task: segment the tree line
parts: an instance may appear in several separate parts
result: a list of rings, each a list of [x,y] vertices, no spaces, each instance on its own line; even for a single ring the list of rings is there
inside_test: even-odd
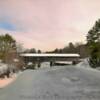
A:
[[[82,43],[78,42],[74,44],[75,43],[70,42],[68,45],[63,48],[57,49],[59,48],[57,48],[52,51],[46,51],[46,53],[76,53],[80,54],[81,58],[86,58],[88,55],[87,49],[87,45]]]
[[[51,51],[49,51],[43,52],[46,53],[76,53],[80,54],[81,58],[84,58],[88,56],[87,47],[87,45],[82,43],[78,42],[74,44],[75,43],[70,42],[68,45],[63,48],[59,48],[61,49],[57,48]],[[24,53],[43,53],[42,51],[43,50],[37,50],[34,48],[30,48],[32,49],[28,49],[24,50]]]

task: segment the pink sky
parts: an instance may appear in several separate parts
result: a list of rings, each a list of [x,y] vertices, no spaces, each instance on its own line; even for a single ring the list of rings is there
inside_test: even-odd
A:
[[[100,15],[100,0],[0,0],[0,22],[3,21],[4,21],[8,22],[16,29],[12,30],[0,27],[0,34],[9,33],[14,36],[15,39],[17,39],[17,41],[23,43],[23,46],[26,48],[35,48],[43,50],[43,51],[48,50],[52,50],[55,48],[60,48],[65,46],[69,43],[67,42],[85,42],[86,38],[86,35],[88,31],[93,25]]]

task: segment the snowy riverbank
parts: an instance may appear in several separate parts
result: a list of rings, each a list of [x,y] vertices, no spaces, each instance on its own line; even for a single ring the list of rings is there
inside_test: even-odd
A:
[[[0,78],[0,88],[2,88],[8,85],[16,79],[17,75],[15,73],[12,77],[8,78]]]

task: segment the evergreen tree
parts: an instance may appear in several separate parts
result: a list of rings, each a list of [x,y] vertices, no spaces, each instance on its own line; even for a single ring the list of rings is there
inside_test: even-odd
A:
[[[38,50],[37,53],[42,53],[42,51],[40,50]]]
[[[29,53],[36,53],[36,49],[35,48],[31,48],[29,51]]]
[[[96,67],[100,66],[100,18],[98,21],[97,20],[95,24],[89,32],[88,31],[87,40],[87,44],[89,48],[90,57],[89,61],[91,66],[95,68]]]

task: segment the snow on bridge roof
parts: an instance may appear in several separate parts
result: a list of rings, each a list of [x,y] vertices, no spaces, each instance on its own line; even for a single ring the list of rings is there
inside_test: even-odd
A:
[[[52,54],[47,54],[43,53],[45,54],[41,53],[43,54],[31,53],[22,53],[24,54],[20,54],[20,56],[25,57],[80,57],[80,55],[78,54],[57,54],[51,53]]]

